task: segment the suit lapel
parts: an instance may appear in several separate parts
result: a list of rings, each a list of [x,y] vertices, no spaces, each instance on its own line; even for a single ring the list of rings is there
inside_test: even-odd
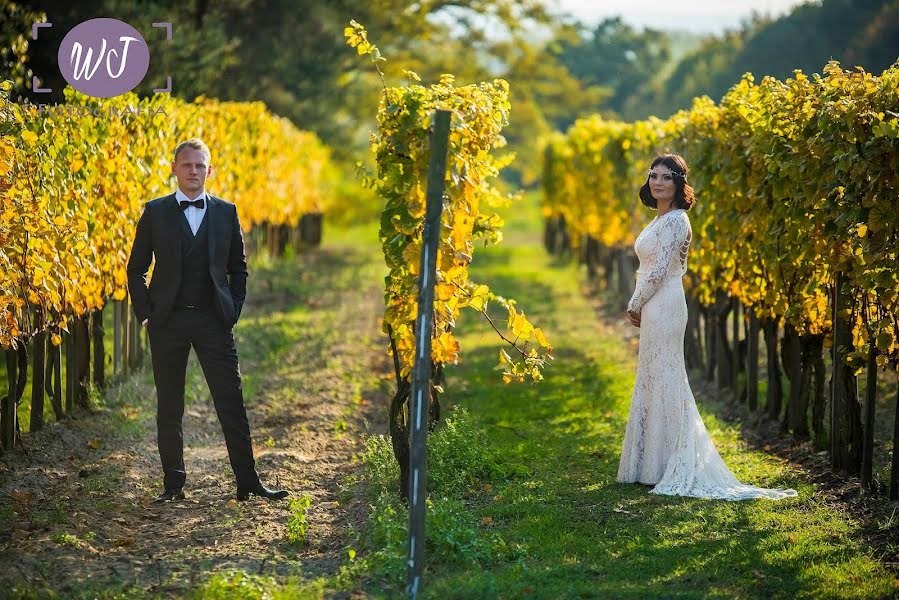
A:
[[[179,263],[181,258],[183,246],[185,242],[185,234],[186,232],[188,241],[192,236],[189,225],[177,201],[175,193],[166,198],[165,203],[168,215],[167,218],[180,232],[173,235],[174,238],[175,254]]]
[[[207,230],[208,242],[208,256],[210,266],[214,264],[214,260],[217,237],[216,233],[218,230],[217,225],[217,221],[220,216],[220,204],[217,198],[206,192],[207,204],[205,217]]]

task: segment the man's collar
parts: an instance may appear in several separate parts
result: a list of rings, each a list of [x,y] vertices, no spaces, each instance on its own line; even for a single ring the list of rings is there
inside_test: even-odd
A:
[[[192,200],[177,187],[175,194],[175,198],[177,202],[184,201],[188,201]],[[199,199],[203,199],[208,202],[208,193],[204,190],[193,200]]]

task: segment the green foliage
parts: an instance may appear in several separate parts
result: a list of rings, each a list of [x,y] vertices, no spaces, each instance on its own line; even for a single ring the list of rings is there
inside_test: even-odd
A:
[[[247,573],[237,570],[227,570],[212,576],[186,597],[195,600],[317,600],[325,597],[324,590],[325,582],[321,580],[305,581],[298,577],[291,577],[280,581],[275,577]]]
[[[26,8],[27,3],[12,2],[8,0],[1,0],[0,5],[0,71],[3,75],[3,79],[9,79],[22,84],[30,74],[27,67],[32,24],[47,21],[45,13]]]
[[[66,533],[61,533],[54,536],[53,540],[56,544],[63,545],[78,547],[82,542],[77,535]]]
[[[502,222],[491,209],[512,201],[493,186],[492,181],[511,156],[496,160],[490,152],[506,144],[500,133],[509,120],[509,85],[504,79],[456,88],[453,74],[442,74],[439,82],[428,87],[416,83],[385,89],[378,112],[378,131],[371,139],[378,169],[376,177],[366,177],[367,183],[379,193],[385,203],[379,235],[389,273],[385,280],[385,313],[382,327],[391,339],[391,350],[399,364],[399,379],[408,379],[414,362],[416,340],[414,333],[422,256],[427,177],[434,115],[440,109],[451,114],[441,222],[443,229],[437,246],[434,315],[430,360],[435,367],[459,362],[460,347],[452,333],[461,310],[467,307],[482,313],[514,352],[515,358],[503,353],[503,381],[539,381],[553,349],[541,331],[533,326],[512,302],[492,294],[487,286],[471,283],[468,273],[477,241],[499,243]],[[348,45],[369,56],[376,65],[383,58],[361,25],[354,21],[344,31]],[[501,334],[485,311],[488,300],[495,300],[507,308],[509,336]],[[410,71],[407,76],[414,82],[419,77]]]
[[[365,469],[365,481],[369,489],[371,498],[377,498],[394,494],[399,484],[399,473],[393,453],[390,440],[385,435],[375,435],[364,438],[365,449],[359,457]]]
[[[629,247],[645,218],[636,197],[654,155],[674,151],[684,156],[691,169],[688,179],[696,192],[697,205],[689,212],[694,236],[688,268],[688,291],[708,306],[719,292],[735,298],[764,318],[783,319],[802,333],[823,334],[829,346],[833,327],[831,291],[838,271],[844,274],[853,293],[852,307],[842,315],[854,327],[848,362],[860,370],[873,347],[877,347],[879,367],[899,369],[899,278],[895,241],[899,231],[899,213],[895,209],[899,115],[894,110],[899,100],[899,64],[879,74],[845,71],[833,61],[811,79],[799,71],[784,82],[768,76],[757,84],[749,73],[716,104],[707,98],[696,99],[690,111],[681,111],[665,121],[655,118],[629,123],[607,120],[597,115],[576,121],[565,136],[550,139],[543,172],[547,214],[564,216],[575,242],[589,234],[608,247]]]
[[[427,552],[430,560],[455,564],[484,564],[506,547],[502,539],[484,530],[478,523],[469,500],[462,499],[471,496],[476,486],[484,484],[499,475],[497,463],[486,442],[485,435],[465,408],[457,408],[429,438],[428,449]],[[357,567],[377,575],[398,585],[404,575],[408,520],[408,511],[397,498],[396,490],[400,478],[389,439],[384,436],[372,436],[366,439],[366,448],[361,457],[364,468],[364,478],[372,503],[372,510],[366,529],[366,545],[369,551],[363,556],[364,565]]]
[[[267,597],[272,583],[265,577],[247,574],[237,570],[214,575],[196,592],[195,597],[205,600],[228,600],[233,599],[262,600]]]
[[[286,528],[286,532],[288,543],[295,546],[301,546],[306,542],[307,514],[312,504],[312,499],[310,495],[305,494],[299,498],[294,498],[289,500],[289,508],[290,516]]]
[[[459,498],[465,495],[467,491],[480,482],[489,481],[497,476],[501,472],[495,456],[489,448],[486,435],[470,412],[463,407],[456,407],[452,414],[435,433],[430,436],[428,443],[428,473],[430,496],[437,498]]]
[[[452,413],[428,439],[428,483],[429,497],[461,497],[470,488],[479,482],[489,480],[499,474],[499,468],[495,457],[489,449],[485,435],[467,409],[457,406]],[[360,458],[365,468],[365,479],[372,497],[395,496],[399,480],[399,471],[394,458],[390,441],[385,435],[368,436],[365,441],[365,449]]]

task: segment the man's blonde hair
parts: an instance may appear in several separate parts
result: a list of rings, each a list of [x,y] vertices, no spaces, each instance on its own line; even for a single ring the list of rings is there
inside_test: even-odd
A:
[[[201,151],[203,153],[208,164],[211,160],[211,152],[205,143],[200,138],[192,138],[178,144],[174,152],[173,162],[177,162],[177,157],[182,150],[186,148],[190,148]]]

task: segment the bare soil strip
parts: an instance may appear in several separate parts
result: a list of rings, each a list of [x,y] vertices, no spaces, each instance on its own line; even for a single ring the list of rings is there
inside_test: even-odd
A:
[[[155,436],[155,392],[149,358],[141,371],[105,393],[105,408],[53,425],[36,435],[26,435],[22,449],[0,460],[0,580],[5,589],[48,589],[73,596],[103,590],[179,594],[206,580],[210,574],[232,568],[252,573],[308,578],[335,573],[353,543],[353,533],[364,520],[368,507],[344,485],[357,467],[352,458],[360,449],[360,433],[383,430],[384,376],[390,370],[378,324],[382,308],[379,271],[371,256],[342,246],[251,269],[247,306],[235,332],[258,469],[265,483],[290,489],[292,497],[310,496],[304,541],[289,542],[286,527],[291,515],[290,502],[234,502],[235,488],[221,431],[200,366],[193,352],[189,361],[184,422],[187,500],[159,506],[150,501],[162,488]]]

